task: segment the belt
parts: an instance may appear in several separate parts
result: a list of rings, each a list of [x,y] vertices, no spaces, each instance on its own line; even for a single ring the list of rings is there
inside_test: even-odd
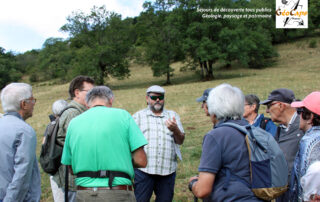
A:
[[[112,189],[109,188],[111,187],[87,187],[77,186],[77,190],[90,190],[94,191],[99,190],[125,190],[132,191],[133,189],[131,185],[120,185],[112,187]]]

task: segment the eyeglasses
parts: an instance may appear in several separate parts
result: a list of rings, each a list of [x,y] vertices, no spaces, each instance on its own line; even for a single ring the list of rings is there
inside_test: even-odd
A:
[[[270,102],[272,103],[267,104],[267,109],[270,109],[270,107],[280,102],[272,102],[274,103]]]
[[[29,101],[33,104],[35,104],[37,100],[38,99],[32,97],[24,100],[25,101]]]
[[[157,99],[162,100],[164,99],[164,95],[159,95],[161,96],[149,96],[152,100],[156,101]]]

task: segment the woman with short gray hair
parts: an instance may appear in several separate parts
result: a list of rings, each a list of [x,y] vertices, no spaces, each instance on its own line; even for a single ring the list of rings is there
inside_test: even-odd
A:
[[[62,111],[63,109],[67,107],[68,103],[68,102],[62,99],[58,100],[57,100],[53,103],[52,107],[52,111],[54,116],[58,116]]]
[[[206,134],[203,140],[202,151],[199,168],[199,176],[191,177],[189,181],[189,187],[196,197],[203,198],[207,201],[262,201],[256,198],[251,190],[246,184],[250,184],[250,179],[249,156],[245,140],[245,136],[235,129],[227,126],[220,126],[224,123],[235,123],[243,126],[248,124],[246,121],[241,118],[244,111],[244,96],[241,90],[228,84],[221,84],[210,91],[210,92],[207,102],[210,115],[214,128]],[[233,177],[234,175],[242,180],[236,180],[233,178],[228,179],[226,173],[230,172]]]
[[[218,121],[224,120],[228,119],[237,120],[241,119],[244,111],[244,96],[240,89],[236,87],[234,87],[228,84],[221,84],[210,92],[208,99],[207,98],[208,109],[210,116],[214,115]]]

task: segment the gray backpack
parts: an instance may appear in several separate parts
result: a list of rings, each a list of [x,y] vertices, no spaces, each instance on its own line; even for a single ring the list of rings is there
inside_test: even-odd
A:
[[[237,180],[247,185],[252,190],[256,197],[260,198],[264,200],[271,200],[276,198],[282,194],[287,191],[288,172],[288,168],[286,160],[283,153],[278,144],[275,140],[269,133],[262,129],[258,127],[250,126],[252,125],[243,126],[233,123],[224,123],[218,126],[219,127],[225,126],[234,128],[241,132],[245,137],[248,149],[249,155],[250,164],[251,184],[249,184],[244,180],[237,176],[232,174],[232,171],[226,170],[227,181],[231,179]]]

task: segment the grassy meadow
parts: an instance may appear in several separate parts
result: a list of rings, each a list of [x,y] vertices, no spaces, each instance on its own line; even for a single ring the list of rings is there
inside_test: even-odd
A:
[[[318,46],[315,48],[309,48],[309,42],[311,38],[302,39],[291,43],[276,45],[279,55],[275,64],[271,67],[260,69],[248,69],[235,65],[230,69],[214,68],[215,80],[203,82],[200,79],[199,75],[193,72],[180,72],[178,68],[182,65],[178,63],[172,64],[175,69],[172,79],[173,85],[163,87],[166,89],[166,108],[176,111],[180,116],[186,135],[185,141],[181,148],[183,159],[178,165],[175,189],[174,201],[193,201],[193,197],[187,188],[187,184],[189,177],[197,174],[197,169],[201,152],[201,146],[203,135],[213,127],[208,116],[207,118],[201,108],[201,103],[197,103],[195,99],[202,95],[204,89],[218,85],[222,83],[227,83],[239,87],[245,94],[252,93],[257,94],[261,100],[266,99],[268,95],[273,89],[283,87],[292,89],[295,93],[297,98],[302,99],[311,92],[320,89],[320,37],[316,38]],[[131,64],[131,78],[123,80],[116,80],[112,79],[108,80],[108,84],[115,94],[114,107],[126,109],[132,114],[138,110],[146,107],[145,94],[147,87],[154,84],[162,85],[166,81],[166,77],[154,78],[152,74],[150,67],[136,64]],[[33,91],[37,101],[34,112],[33,117],[26,121],[36,130],[38,138],[37,154],[39,154],[42,135],[49,120],[48,116],[51,112],[51,105],[55,100],[68,98],[67,90],[69,84],[57,85],[50,81],[46,82],[34,84]],[[41,201],[45,202],[49,201],[53,201],[48,175],[42,172],[42,197]],[[262,112],[266,111],[263,105],[260,110]]]

